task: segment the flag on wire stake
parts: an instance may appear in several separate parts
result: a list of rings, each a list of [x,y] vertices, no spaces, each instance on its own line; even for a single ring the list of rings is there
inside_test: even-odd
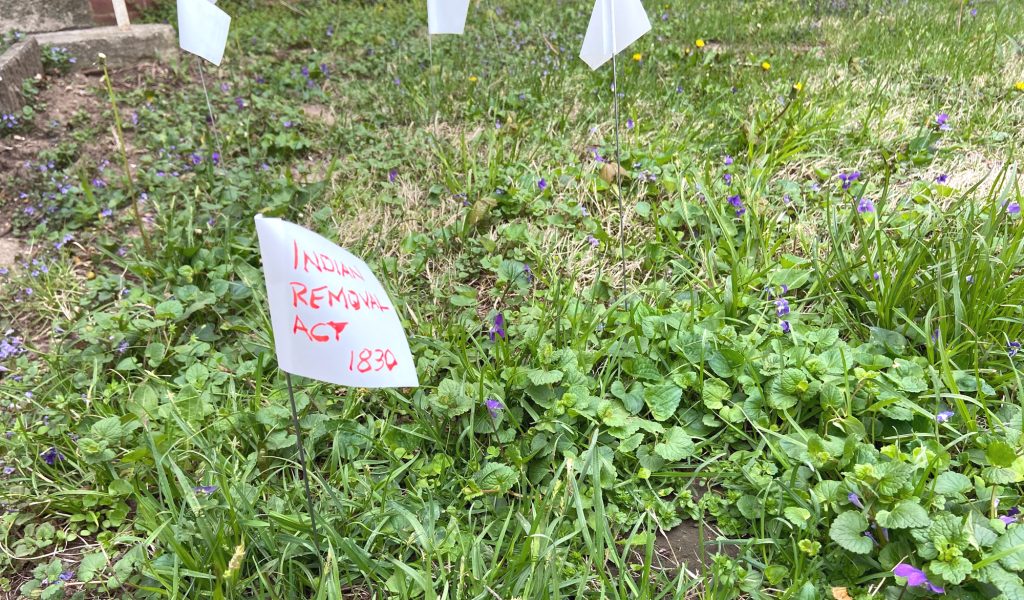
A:
[[[640,0],[596,0],[580,52],[580,58],[594,71],[609,60],[612,60],[613,80],[612,86],[615,127],[615,159],[616,193],[619,207],[620,225],[619,235],[623,291],[626,285],[626,264],[624,234],[624,210],[621,193],[620,126],[619,93],[617,81],[616,55],[651,30],[651,24]]]
[[[232,17],[216,6],[216,0],[177,0],[177,6],[179,37],[179,44],[182,49],[218,66],[222,61]],[[197,65],[208,109],[211,125],[219,147],[221,145],[215,118],[206,83],[201,60],[196,60]]]
[[[314,543],[319,554],[320,548],[301,431],[293,392],[291,374],[347,386],[367,388],[418,387],[418,379],[412,355],[396,309],[382,286],[365,262],[319,235],[293,223],[257,215],[255,220],[262,259],[278,366],[285,372]]]

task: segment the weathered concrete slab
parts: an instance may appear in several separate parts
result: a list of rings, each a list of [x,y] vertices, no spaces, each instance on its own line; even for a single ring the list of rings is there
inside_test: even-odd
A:
[[[89,27],[93,25],[92,11],[89,0],[0,0],[0,31],[16,31],[30,33],[56,31],[81,27]]]
[[[25,251],[24,247],[18,240],[7,238],[0,238],[0,268],[12,268],[16,263],[18,258],[22,256]]]
[[[22,95],[22,84],[25,79],[30,79],[43,72],[40,49],[38,43],[30,37],[27,41],[16,44],[0,55],[0,113],[12,114],[24,105],[24,99]]]
[[[178,43],[173,27],[166,24],[144,24],[132,26],[125,30],[114,27],[106,27],[39,34],[33,36],[39,44],[64,48],[77,60],[73,66],[75,70],[90,69],[98,63],[97,55],[102,52],[106,55],[108,65],[115,67],[131,65],[140,61],[152,59],[164,59],[177,51]]]

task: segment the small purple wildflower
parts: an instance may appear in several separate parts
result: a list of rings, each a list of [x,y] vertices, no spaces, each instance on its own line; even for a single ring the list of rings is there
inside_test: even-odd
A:
[[[597,248],[600,243],[598,239],[592,235],[588,235],[587,240],[593,248]]]
[[[241,97],[236,97],[234,101],[235,101],[235,103],[239,109],[244,109],[246,105],[245,100]]]
[[[1008,344],[1008,356],[1011,358],[1015,357],[1020,351],[1022,346],[1020,342],[1016,341],[1010,341]]]
[[[110,217],[113,213],[112,209],[108,207],[109,208],[105,208],[100,212],[100,216],[106,218]]]
[[[723,176],[723,180],[726,185],[729,186],[731,185],[733,176],[731,173],[724,173]]]
[[[859,509],[864,510],[864,506],[859,497],[856,493],[850,492],[848,495],[848,501]]]
[[[933,593],[944,593],[944,589],[934,585],[929,581],[924,571],[905,563],[899,563],[894,567],[892,571],[896,576],[906,578],[906,585],[909,587],[920,587],[927,586]]]
[[[490,341],[494,342],[498,336],[502,339],[506,339],[505,322],[504,317],[502,313],[498,313],[494,319],[494,323],[490,329],[489,334]]]
[[[948,114],[944,113],[938,113],[935,118],[935,123],[939,130],[944,131],[948,131],[953,128],[948,124]]]
[[[874,212],[875,208],[873,201],[867,198],[863,198],[858,202],[857,209],[857,213],[863,213]]]
[[[848,190],[854,181],[858,180],[861,174],[859,171],[855,171],[849,174],[842,173],[838,176],[842,182],[842,190]]]
[[[947,182],[948,180],[948,175],[944,173],[940,174],[936,177],[935,182],[939,184],[943,184]]]
[[[1016,215],[1020,214],[1021,210],[1020,204],[1016,201],[1010,201],[1004,205],[1008,214],[1016,216]]]
[[[396,181],[398,174],[398,170],[394,168],[392,168],[391,170],[390,168],[388,175],[388,179],[389,183],[393,183]]]
[[[485,402],[486,407],[492,419],[498,418],[502,409],[504,409],[504,405],[498,400],[494,398],[488,398]]]
[[[196,153],[192,153],[190,156],[191,161],[193,165],[197,165],[201,164],[203,159],[200,155]]]
[[[217,486],[210,485],[208,486],[199,486],[194,488],[194,492],[198,494],[203,494],[208,496],[214,493],[218,490]]]
[[[117,354],[124,354],[128,349],[129,345],[127,341],[128,340],[123,340],[118,346],[116,350]]]
[[[730,155],[725,155],[724,160],[724,162],[723,160],[725,166],[729,166],[733,164],[734,162],[734,158]]]
[[[784,298],[777,298],[774,302],[776,309],[776,313],[778,317],[782,317],[790,314],[791,310],[788,301]]]
[[[782,320],[780,323],[781,328],[783,332],[783,333],[787,334],[791,332],[791,325],[789,321],[787,320]]]
[[[211,162],[215,165],[219,165],[220,161],[220,153],[218,152],[213,152],[211,156]]]
[[[47,464],[51,466],[55,465],[56,462],[62,461],[66,458],[59,450],[54,447],[51,447],[40,455]]]
[[[635,122],[632,118],[628,118],[626,124],[626,129],[629,131],[633,130],[635,126]]]
[[[936,414],[935,418],[938,423],[945,423],[949,421],[955,413],[949,410],[944,410]]]
[[[1000,516],[998,517],[1004,524],[1009,525],[1016,523],[1021,512],[1018,507],[1013,507],[1008,511],[1006,515]]]
[[[746,211],[745,207],[740,196],[741,195],[732,195],[727,198],[727,200],[735,209],[735,213],[737,217],[742,216]]]
[[[543,192],[547,187],[548,184],[544,178],[541,178],[537,183],[538,189]]]
[[[59,576],[59,580],[63,582],[68,582],[74,577],[75,573],[74,571],[63,571]]]

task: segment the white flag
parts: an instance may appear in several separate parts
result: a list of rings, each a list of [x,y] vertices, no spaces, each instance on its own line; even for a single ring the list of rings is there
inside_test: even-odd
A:
[[[222,60],[230,26],[231,17],[215,5],[213,0],[177,0],[178,25],[180,46],[183,50],[197,55],[218,66]]]
[[[595,70],[642,36],[651,29],[651,24],[640,0],[596,0],[580,54],[580,58]]]
[[[412,355],[396,309],[378,280],[363,261],[319,235],[293,223],[257,215],[255,220],[263,263],[274,338],[279,367],[286,372],[332,383],[354,387],[374,388],[419,386]]]
[[[470,0],[427,0],[428,24],[428,34],[463,34],[467,14]]]

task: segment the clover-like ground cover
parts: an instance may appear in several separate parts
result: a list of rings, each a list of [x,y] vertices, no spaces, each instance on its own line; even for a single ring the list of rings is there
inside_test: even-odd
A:
[[[33,85],[33,106],[0,125],[2,216],[25,250],[17,264],[0,269],[0,593],[13,597],[260,598],[834,598],[1023,597],[1024,533],[1018,514],[1024,470],[1020,381],[1024,248],[1016,151],[1024,136],[1024,15],[1013,1],[649,1],[654,30],[621,56],[617,91],[608,68],[592,74],[576,57],[591,3],[495,0],[472,5],[466,35],[427,40],[422,2],[223,2],[235,21],[225,64],[205,71],[217,122],[211,123],[193,59],[110,73],[133,182],[127,183],[113,136],[113,104],[97,68],[71,80],[56,73],[74,57],[50,51],[51,76]],[[252,218],[257,211],[306,224],[366,258],[388,286],[409,335],[423,388],[372,392],[301,381],[299,396],[323,552],[314,550],[282,378],[276,371]],[[619,256],[612,108],[612,93],[621,93],[625,280]],[[153,250],[143,247],[132,204],[136,204]],[[173,20],[172,5],[150,17]]]

